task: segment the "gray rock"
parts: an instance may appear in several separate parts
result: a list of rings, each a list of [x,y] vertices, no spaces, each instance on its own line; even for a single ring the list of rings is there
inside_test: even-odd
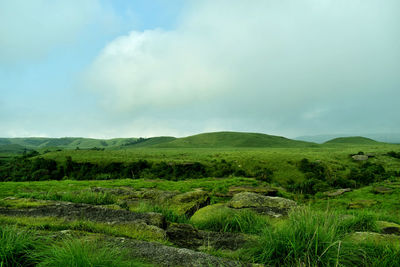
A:
[[[243,192],[235,195],[228,203],[228,207],[238,209],[249,208],[259,213],[269,215],[274,217],[278,217],[283,215],[287,215],[289,211],[297,205],[295,201],[280,197],[276,197],[266,196],[258,194],[251,192]]]
[[[364,161],[368,160],[368,155],[354,155],[352,156],[353,160],[358,161]]]
[[[333,197],[338,196],[344,194],[345,192],[349,192],[353,190],[350,188],[345,188],[343,189],[338,189],[334,191],[330,191],[322,193],[326,196],[331,197]]]

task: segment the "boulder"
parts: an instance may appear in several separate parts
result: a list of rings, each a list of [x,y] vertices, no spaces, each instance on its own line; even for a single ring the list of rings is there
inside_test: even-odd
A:
[[[279,191],[275,188],[267,187],[263,187],[243,186],[233,186],[231,187],[230,187],[228,192],[227,195],[232,197],[233,196],[236,194],[243,192],[251,192],[267,196],[277,196],[278,192]]]
[[[352,234],[348,237],[354,242],[361,243],[367,242],[371,242],[385,244],[391,244],[396,246],[400,248],[400,236],[393,235],[391,234],[383,234],[371,232],[356,232]]]
[[[197,250],[207,250],[211,248],[216,250],[221,249],[236,250],[240,248],[245,247],[251,239],[246,236],[242,234],[235,233],[206,231],[198,230],[189,224],[173,224],[167,229],[166,233],[169,241],[180,247],[192,249]]]
[[[353,160],[358,161],[364,161],[368,160],[368,156],[366,155],[353,155],[352,158]]]
[[[206,206],[196,211],[190,219],[191,223],[192,223],[197,226],[202,225],[220,214],[224,214],[224,209],[229,209],[226,205],[225,203],[216,203],[218,204],[214,204]]]
[[[393,191],[393,189],[388,187],[382,186],[377,186],[372,189],[372,191],[373,193],[378,194],[385,194],[392,193]]]
[[[203,241],[199,231],[189,224],[173,224],[168,227],[168,228],[166,232],[168,238],[171,242],[180,247],[192,249],[195,249],[203,245]]]
[[[233,196],[233,198],[228,202],[228,206],[235,209],[239,209],[248,208],[257,212],[263,214],[269,215],[275,217],[279,217],[283,215],[287,215],[289,211],[297,205],[295,201],[280,197],[276,197],[266,196],[258,194],[251,192],[243,192]]]
[[[366,200],[360,199],[362,200],[356,200],[352,202],[349,203],[348,206],[349,209],[360,209],[374,206],[378,202],[374,200],[364,199]]]
[[[205,206],[209,205],[210,201],[209,193],[202,190],[196,190],[177,195],[171,199],[170,203],[169,203],[171,208],[177,213],[180,215],[185,215],[190,216],[194,214],[197,210]]]
[[[349,192],[353,190],[349,188],[345,188],[343,189],[339,189],[332,191],[325,192],[322,194],[329,197],[333,197],[341,195],[345,193],[345,192]]]
[[[377,225],[381,232],[381,233],[386,234],[391,234],[400,235],[400,225],[392,222],[382,221],[376,221]]]

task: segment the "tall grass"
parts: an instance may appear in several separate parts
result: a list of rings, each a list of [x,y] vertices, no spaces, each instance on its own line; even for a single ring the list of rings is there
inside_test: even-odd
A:
[[[161,205],[153,204],[144,202],[140,202],[138,206],[133,209],[133,211],[138,212],[155,212],[160,213],[165,217],[166,221],[170,222],[179,223],[187,223],[190,221],[189,220],[188,216],[179,214],[172,209],[170,208],[166,205],[165,206]]]
[[[39,254],[41,261],[37,266],[39,267],[52,266],[78,267],[82,266],[100,266],[104,267],[109,266],[143,266],[138,264],[134,264],[125,260],[123,252],[115,247],[111,247],[104,244],[93,241],[88,241],[77,239],[67,239],[59,243],[55,244],[43,252]]]
[[[200,229],[206,230],[226,232],[235,232],[252,234],[256,234],[262,232],[262,230],[269,226],[268,219],[255,213],[255,212],[248,210],[236,211],[225,207],[221,207],[223,208],[216,209],[205,216],[200,220],[193,220],[190,222]]]
[[[41,247],[40,240],[36,239],[31,231],[23,230],[19,229],[14,226],[6,226],[0,225],[0,266],[33,266],[36,260],[31,256],[32,252],[36,250]]]
[[[288,221],[272,230],[267,227],[261,236],[259,244],[253,251],[254,258],[258,262],[264,263],[268,265],[285,266],[352,266],[360,259],[361,251],[355,246],[351,246],[349,243],[342,241],[345,233],[344,229],[340,225],[340,221],[335,213],[327,212],[315,212],[308,208],[294,210],[289,216]]]

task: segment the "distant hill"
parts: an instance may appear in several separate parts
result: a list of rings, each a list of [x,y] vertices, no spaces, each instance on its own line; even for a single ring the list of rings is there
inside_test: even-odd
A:
[[[127,145],[124,146],[127,148],[135,148],[146,147],[150,147],[166,143],[176,140],[178,138],[172,137],[167,137],[162,136],[162,137],[143,138],[139,138],[137,141],[137,142]]]
[[[300,136],[293,139],[297,140],[306,141],[308,142],[323,143],[335,138],[342,137],[362,136],[368,138],[375,140],[379,142],[391,143],[400,144],[400,133],[357,133],[353,134],[334,134],[316,135]]]
[[[335,138],[324,143],[325,144],[345,144],[364,145],[370,145],[383,144],[379,142],[369,138],[358,136],[354,136],[356,137],[343,137]]]
[[[214,132],[210,133],[204,133],[183,138],[178,138],[172,141],[153,146],[156,147],[187,148],[202,148],[237,147],[303,147],[316,146],[318,144],[288,139],[284,137],[270,135],[258,133],[229,132],[228,132]]]
[[[27,149],[20,145],[16,144],[0,144],[0,153],[9,154],[21,154],[25,151],[27,150]]]
[[[17,145],[21,146],[25,148],[38,149],[43,148],[56,147],[70,149],[74,149],[78,147],[83,149],[88,148],[95,148],[93,147],[101,148],[114,147],[128,145],[133,144],[137,142],[138,138],[118,138],[105,140],[101,139],[83,138],[66,137],[64,138],[49,138],[33,137],[28,138],[0,138],[0,145]]]

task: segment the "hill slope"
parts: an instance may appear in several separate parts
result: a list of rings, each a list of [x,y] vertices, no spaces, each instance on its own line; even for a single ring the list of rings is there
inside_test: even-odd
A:
[[[348,144],[361,145],[370,145],[383,144],[379,142],[369,138],[359,136],[355,136],[353,137],[343,137],[335,138],[324,143],[325,144],[345,144],[350,145]]]
[[[210,133],[205,133],[177,139],[170,142],[160,144],[153,147],[189,148],[202,148],[237,147],[302,147],[317,146],[317,144],[307,142],[288,139],[283,137],[257,133],[229,132],[214,132]]]
[[[57,147],[71,149],[75,149],[76,147],[83,148],[91,148],[95,147],[100,148],[112,147],[128,145],[137,142],[138,138],[118,138],[105,140],[101,139],[83,138],[66,137],[64,138],[51,138],[33,137],[28,138],[0,138],[0,144],[7,145],[17,145],[28,148],[34,149],[52,147]]]

